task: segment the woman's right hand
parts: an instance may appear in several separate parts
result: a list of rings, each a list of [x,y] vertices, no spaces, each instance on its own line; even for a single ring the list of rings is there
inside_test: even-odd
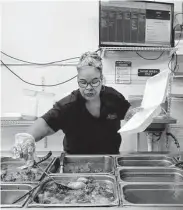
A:
[[[34,137],[31,135],[27,133],[19,133],[15,135],[15,143],[13,147],[13,158],[22,158],[24,159],[26,163],[25,166],[28,167],[32,166],[34,165],[35,153],[36,148],[35,141]]]

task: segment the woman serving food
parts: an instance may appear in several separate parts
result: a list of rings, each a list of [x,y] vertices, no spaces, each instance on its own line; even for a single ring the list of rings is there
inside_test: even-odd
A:
[[[52,109],[36,120],[34,124],[27,130],[27,133],[20,133],[15,136],[16,141],[14,147],[15,156],[22,157],[29,162],[26,163],[29,165],[33,164],[35,148],[35,142],[39,141],[45,137],[54,133],[61,129],[64,132],[65,136],[63,141],[64,151],[69,154],[118,154],[121,142],[121,136],[117,132],[120,128],[120,120],[128,120],[137,110],[130,109],[130,104],[121,93],[111,87],[105,86],[103,83],[103,69],[101,57],[95,52],[87,52],[82,55],[77,66],[78,76],[77,74],[78,89],[73,91],[72,93],[55,103]]]

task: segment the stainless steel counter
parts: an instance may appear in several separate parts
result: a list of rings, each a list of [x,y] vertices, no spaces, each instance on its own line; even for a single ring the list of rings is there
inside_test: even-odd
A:
[[[102,209],[103,210],[111,208],[109,209],[114,210],[118,210],[122,208],[122,209],[133,210],[166,210],[164,209],[173,210],[183,210],[183,207],[176,207],[170,206],[163,207],[151,206],[119,206],[117,207],[86,207],[67,207],[68,210],[78,209],[79,210],[98,210]],[[160,153],[155,152],[153,153],[145,152],[137,153],[131,152],[133,153],[124,152],[118,155],[123,155],[140,154],[146,154],[150,155],[155,154],[167,154],[171,156],[177,156],[177,154],[173,153],[168,153],[164,152]],[[6,156],[11,156],[11,152],[7,151],[2,151],[1,153],[1,157]],[[59,151],[53,151],[53,156],[57,157],[60,156],[61,152]],[[39,151],[38,154],[39,156],[46,155],[48,151]],[[183,160],[183,151],[181,154],[181,160]],[[31,208],[34,209],[44,209],[42,208]],[[65,209],[65,206],[64,208],[60,207],[58,208],[61,209]],[[48,209],[56,209],[51,207],[51,208]],[[4,209],[6,209],[5,207]]]
[[[95,207],[89,208],[91,207],[79,208],[81,207],[77,208],[77,207],[70,208],[71,207],[67,208],[67,210],[75,210],[73,209],[82,210],[110,210],[108,209],[113,210],[118,210],[122,208],[123,210],[127,209],[125,210],[182,210],[182,207]],[[45,210],[45,208],[30,208],[32,209],[43,210],[43,209]],[[49,208],[49,210],[55,210],[55,208]],[[64,209],[62,210],[66,209],[65,207],[63,208],[58,208],[60,209]],[[9,210],[9,208],[2,208],[5,209]],[[15,209],[20,209],[18,208],[12,208]]]
[[[129,155],[133,154],[131,155],[138,154],[146,154],[150,155],[155,154],[167,154],[171,156],[176,156],[179,154],[175,153],[167,152],[161,151],[163,152],[149,152],[143,151],[145,152],[119,152],[121,153],[117,155]],[[12,156],[12,155],[11,151],[0,151],[0,155],[3,156]],[[37,151],[37,154],[43,156],[41,155],[46,155],[49,151],[49,147],[48,150],[42,151]],[[61,152],[62,151],[52,151],[53,156],[58,157],[56,156],[60,156]],[[183,160],[183,151],[181,151],[181,160]],[[115,155],[110,155],[113,156],[117,156]]]

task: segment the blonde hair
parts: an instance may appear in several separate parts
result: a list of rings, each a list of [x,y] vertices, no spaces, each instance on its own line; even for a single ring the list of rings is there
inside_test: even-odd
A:
[[[96,53],[98,52],[87,52],[83,54],[82,54],[80,58],[79,62],[77,66],[77,70],[80,70],[82,67],[87,66],[92,66],[99,70],[102,75],[102,58]]]

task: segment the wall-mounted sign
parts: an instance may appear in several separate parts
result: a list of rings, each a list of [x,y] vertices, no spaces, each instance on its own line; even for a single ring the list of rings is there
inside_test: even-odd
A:
[[[116,61],[115,64],[115,83],[118,84],[129,84],[131,81],[131,62],[129,61]]]
[[[159,73],[161,71],[158,69],[138,69],[138,76],[150,76],[150,77],[155,75]]]

